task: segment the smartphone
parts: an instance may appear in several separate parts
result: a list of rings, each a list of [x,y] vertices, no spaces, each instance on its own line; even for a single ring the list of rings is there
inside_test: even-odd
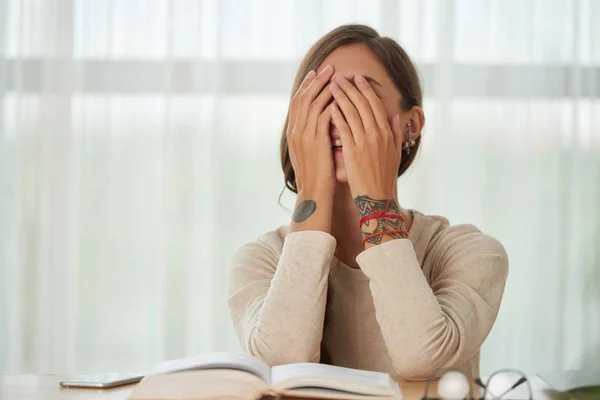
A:
[[[60,382],[60,386],[68,388],[97,388],[102,389],[137,383],[145,376],[140,374],[114,373],[96,373],[91,374],[74,376]]]

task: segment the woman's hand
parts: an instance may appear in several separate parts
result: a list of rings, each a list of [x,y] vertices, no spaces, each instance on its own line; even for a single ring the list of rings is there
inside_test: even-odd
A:
[[[403,138],[398,115],[392,117],[392,124],[388,123],[384,107],[368,82],[359,74],[355,78],[357,87],[353,86],[349,81],[337,75],[329,87],[336,101],[331,106],[332,122],[339,130],[342,143],[344,163],[352,196],[357,207],[358,214],[361,219],[374,214],[381,214],[378,218],[363,221],[361,225],[363,244],[366,248],[391,240],[407,237],[404,220],[397,217],[401,212],[396,193],[397,173],[401,159]]]
[[[308,74],[291,101],[289,122],[286,133],[288,142],[291,163],[294,170],[298,192],[308,189],[317,189],[333,191],[335,186],[334,166],[329,129],[331,118],[330,109],[325,109],[332,96],[330,90],[323,90],[329,81],[333,73],[333,67],[327,66],[318,76],[313,70]]]
[[[344,162],[352,195],[354,199],[360,196],[365,196],[375,199],[396,199],[396,189],[397,173],[401,161],[403,137],[398,115],[393,116],[390,126],[383,105],[368,82],[361,75],[357,75],[355,79],[356,87],[343,77],[337,75],[329,87],[336,101],[330,105],[333,123],[339,130],[342,143]]]
[[[308,74],[291,101],[288,125],[286,133],[287,137],[291,163],[294,170],[298,192],[298,197],[292,220],[292,231],[303,230],[318,230],[330,232],[333,197],[335,188],[335,171],[329,129],[331,121],[331,110],[326,107],[332,97],[331,91],[325,88],[333,74],[332,66],[328,66],[317,75],[313,70]]]

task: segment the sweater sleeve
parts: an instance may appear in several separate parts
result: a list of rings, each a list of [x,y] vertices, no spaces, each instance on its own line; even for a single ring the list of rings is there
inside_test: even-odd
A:
[[[281,240],[274,232],[261,237],[258,241],[246,244],[236,251],[231,260],[229,280],[229,309],[237,335],[244,350],[249,353],[259,357],[272,366],[289,363],[304,362],[319,362],[330,266],[336,245],[336,239],[328,233],[317,231],[302,231],[288,234],[280,251],[272,243]]]
[[[429,247],[425,262],[431,263],[431,287],[426,278],[416,257],[411,241],[407,239],[392,240],[370,248],[357,256],[357,261],[363,271],[369,278],[378,323],[394,366],[400,376],[406,379],[425,379],[438,368],[446,368],[463,364],[477,352],[490,331],[498,313],[508,271],[508,257],[500,242],[479,232],[474,226],[462,225],[448,228],[438,234]]]

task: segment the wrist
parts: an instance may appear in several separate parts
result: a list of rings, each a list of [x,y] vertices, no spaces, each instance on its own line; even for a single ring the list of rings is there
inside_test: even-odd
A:
[[[382,195],[375,197],[371,195],[360,195],[353,198],[353,200],[357,208],[357,211],[360,218],[373,214],[383,212],[390,214],[401,215],[401,209],[395,195],[389,195],[386,197]]]
[[[354,199],[360,219],[360,226],[363,239],[363,245],[366,249],[372,245],[379,244],[389,240],[407,237],[406,225],[399,206],[394,196],[390,196],[386,198],[373,198],[369,196],[359,196]]]
[[[326,185],[316,185],[314,186],[308,186],[303,188],[298,191],[298,195],[297,200],[300,201],[308,199],[318,200],[327,204],[332,204],[334,197],[334,187],[330,187]]]
[[[397,196],[397,192],[392,190],[371,190],[367,191],[363,191],[362,194],[353,194],[353,199],[359,198],[366,198],[383,201],[384,200],[390,199],[398,204]]]
[[[299,191],[292,217],[291,231],[312,230],[316,230],[331,233],[333,194],[323,190],[315,190],[304,189]]]

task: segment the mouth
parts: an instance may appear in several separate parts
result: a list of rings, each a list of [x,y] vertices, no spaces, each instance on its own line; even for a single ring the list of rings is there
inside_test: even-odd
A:
[[[342,143],[340,139],[332,139],[332,148],[335,150],[341,150],[342,148]]]
[[[335,152],[337,150],[341,151],[342,149],[342,143],[341,141],[339,132],[336,126],[332,123],[331,123],[329,131],[330,139],[331,137],[332,148]]]

